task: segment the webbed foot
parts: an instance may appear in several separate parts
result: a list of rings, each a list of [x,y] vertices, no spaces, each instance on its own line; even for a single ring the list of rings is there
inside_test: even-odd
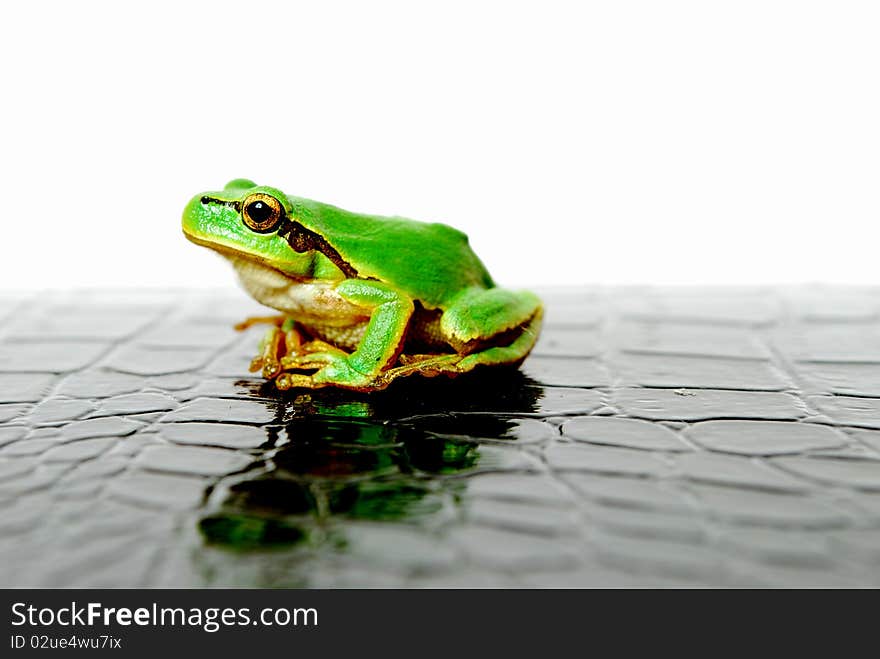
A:
[[[335,348],[321,341],[310,341],[304,344],[302,335],[292,320],[288,319],[267,331],[260,343],[260,352],[251,362],[249,368],[250,372],[261,372],[262,376],[270,380],[279,376],[286,367],[284,361],[312,353]]]
[[[310,352],[294,356],[289,356],[282,359],[282,366],[286,372],[276,380],[280,389],[287,385],[314,388],[333,386],[357,390],[372,390],[375,376],[359,371],[352,362],[349,355],[340,349],[324,344],[325,350]],[[304,375],[296,373],[288,373],[289,370],[315,370],[312,375]],[[283,377],[290,375],[290,379]]]

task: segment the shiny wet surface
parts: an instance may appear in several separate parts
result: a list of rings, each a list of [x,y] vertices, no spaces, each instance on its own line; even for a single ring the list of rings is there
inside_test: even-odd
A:
[[[0,297],[0,586],[385,586],[880,585],[880,290],[812,288],[679,291],[634,289],[566,290],[548,296],[547,322],[541,341],[521,370],[489,370],[450,380],[409,378],[371,395],[329,391],[279,393],[247,372],[261,329],[235,334],[230,325],[258,309],[237,293],[210,294],[182,291]]]

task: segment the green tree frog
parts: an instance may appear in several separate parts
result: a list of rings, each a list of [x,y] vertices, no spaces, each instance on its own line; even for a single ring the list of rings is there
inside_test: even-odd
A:
[[[289,196],[274,188],[237,178],[220,190],[197,195],[185,206],[182,229],[189,240],[219,252],[231,262],[247,292],[262,304],[281,312],[280,316],[248,319],[236,327],[242,329],[260,321],[271,325],[250,368],[275,382],[279,389],[335,387],[361,391],[381,390],[398,377],[416,374],[428,376],[461,374],[482,365],[519,365],[535,344],[542,322],[542,302],[534,293],[498,288],[468,242],[466,235],[449,226],[401,218],[358,214],[307,199]]]

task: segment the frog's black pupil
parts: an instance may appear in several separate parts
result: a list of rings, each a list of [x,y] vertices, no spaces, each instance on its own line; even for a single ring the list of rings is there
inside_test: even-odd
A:
[[[247,212],[251,219],[256,223],[261,224],[270,219],[273,213],[273,209],[267,204],[261,201],[256,201],[251,203],[247,207]]]

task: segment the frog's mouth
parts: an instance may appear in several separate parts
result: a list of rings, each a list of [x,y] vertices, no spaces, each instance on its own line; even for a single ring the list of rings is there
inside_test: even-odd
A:
[[[218,253],[231,261],[247,261],[266,269],[271,270],[291,280],[307,279],[285,271],[272,263],[267,259],[257,254],[233,247],[214,240],[207,240],[184,230],[185,237],[193,243],[200,246],[208,248]]]

